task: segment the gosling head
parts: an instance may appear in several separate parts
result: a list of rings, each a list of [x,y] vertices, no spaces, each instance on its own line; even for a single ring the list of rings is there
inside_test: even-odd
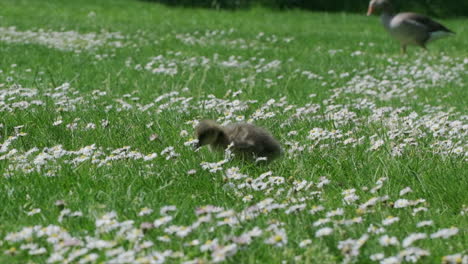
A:
[[[194,148],[198,148],[205,145],[214,145],[222,134],[223,132],[222,128],[217,124],[213,121],[209,120],[202,120],[198,125],[196,129],[196,134],[198,141],[198,142]]]
[[[367,14],[369,16],[373,14],[377,11],[390,11],[392,10],[392,6],[389,0],[371,0],[369,4],[369,6]]]

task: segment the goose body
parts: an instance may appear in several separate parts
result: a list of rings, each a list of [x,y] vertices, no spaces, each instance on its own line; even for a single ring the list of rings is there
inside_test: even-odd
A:
[[[233,152],[241,156],[250,158],[265,157],[269,160],[279,157],[281,153],[281,147],[277,140],[267,131],[265,129],[246,123],[238,123],[229,125],[224,127],[219,125],[213,121],[209,120],[203,120],[198,125],[196,129],[196,133],[198,140],[197,148],[206,145],[210,145],[213,149],[224,150],[231,144],[233,144],[231,148]]]
[[[437,39],[452,35],[455,33],[438,22],[437,22],[426,16],[420,14],[408,12],[395,14],[392,6],[389,0],[372,0],[370,3],[367,15],[372,15],[377,11],[381,11],[381,21],[386,30],[388,31],[391,36],[400,42],[402,52],[405,53],[407,45],[415,45],[426,49],[426,45],[430,42]]]

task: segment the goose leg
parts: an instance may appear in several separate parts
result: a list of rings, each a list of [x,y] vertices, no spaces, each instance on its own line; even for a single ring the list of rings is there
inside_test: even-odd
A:
[[[424,50],[427,54],[429,52],[425,44],[422,44],[421,46]]]
[[[401,44],[401,54],[406,54],[406,45],[405,44]]]

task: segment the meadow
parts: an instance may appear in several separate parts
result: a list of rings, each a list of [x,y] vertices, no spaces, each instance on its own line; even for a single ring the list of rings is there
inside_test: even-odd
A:
[[[413,47],[406,56],[399,55],[399,46],[387,36],[378,19],[360,14],[326,13],[256,9],[233,12],[196,9],[169,8],[158,4],[132,0],[64,1],[2,0],[0,8],[0,263],[422,263],[468,263],[468,165],[468,117],[467,113],[468,55],[468,29],[464,18],[438,19],[458,34],[431,44],[428,53]],[[194,150],[194,128],[201,119],[213,119],[222,124],[250,122],[268,129],[281,143],[285,154],[268,165],[242,161],[228,153],[212,152],[207,147]]]

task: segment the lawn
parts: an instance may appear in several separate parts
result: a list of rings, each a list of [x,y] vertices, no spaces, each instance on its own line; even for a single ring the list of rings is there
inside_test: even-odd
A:
[[[431,44],[428,52],[412,47],[407,56],[399,55],[399,45],[387,36],[378,19],[361,14],[321,13],[256,9],[235,12],[172,8],[148,2],[127,0],[67,1],[2,0],[0,8],[0,263],[207,263],[224,261],[231,263],[467,263],[468,225],[468,150],[467,137],[468,31],[466,19],[439,19],[457,35]],[[281,142],[285,154],[268,165],[245,161],[204,147],[194,151],[194,127],[202,119],[213,119],[219,123],[250,122],[267,129]]]

